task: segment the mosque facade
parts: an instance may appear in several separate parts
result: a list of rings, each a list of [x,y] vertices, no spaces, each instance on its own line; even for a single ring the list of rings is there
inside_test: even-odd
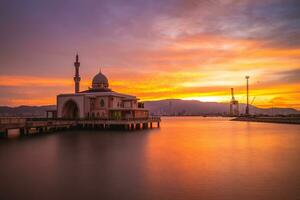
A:
[[[100,71],[94,77],[92,81],[92,85],[89,89],[84,91],[80,91],[80,82],[81,78],[79,72],[80,63],[78,54],[76,56],[76,60],[74,64],[75,70],[74,82],[75,84],[75,89],[74,93],[65,94],[61,94],[57,95],[57,117],[65,119],[99,119],[122,120],[147,119],[149,116],[149,112],[139,100],[136,96],[125,94],[119,93],[114,91],[109,88],[109,82],[106,76]]]

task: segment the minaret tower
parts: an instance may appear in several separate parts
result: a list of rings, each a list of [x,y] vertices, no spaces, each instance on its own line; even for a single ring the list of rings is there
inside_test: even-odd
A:
[[[79,69],[80,65],[79,58],[78,54],[76,54],[76,62],[74,62],[75,70],[74,83],[75,81],[75,93],[79,93],[80,87],[80,81],[81,79],[79,73]]]

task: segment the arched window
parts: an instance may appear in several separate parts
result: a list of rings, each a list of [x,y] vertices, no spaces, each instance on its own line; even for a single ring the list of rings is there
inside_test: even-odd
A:
[[[100,106],[103,107],[104,107],[105,103],[103,99],[101,99],[100,102]]]

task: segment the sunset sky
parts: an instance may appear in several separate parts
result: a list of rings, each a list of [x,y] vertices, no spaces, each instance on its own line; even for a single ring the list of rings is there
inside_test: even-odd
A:
[[[71,0],[1,0],[0,5],[0,45],[0,105],[16,106],[21,105],[43,105],[56,104],[56,94],[73,92],[74,60],[77,51],[80,57],[81,90],[87,89],[91,84],[91,80],[101,67],[102,72],[108,77],[111,88],[115,91],[137,95],[142,100],[152,100],[174,98],[208,101],[226,102],[230,101],[230,88],[235,87],[236,97],[242,103],[246,101],[245,90],[245,76],[249,74],[251,86],[250,101],[255,97],[254,105],[261,107],[289,107],[300,109],[300,0],[293,0],[176,0]]]

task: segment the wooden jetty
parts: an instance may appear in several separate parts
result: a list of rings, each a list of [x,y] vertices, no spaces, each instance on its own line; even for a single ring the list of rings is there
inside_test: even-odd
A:
[[[23,136],[30,135],[33,129],[37,133],[46,133],[55,131],[59,130],[82,129],[108,129],[131,130],[146,129],[155,127],[154,125],[159,128],[161,120],[160,117],[150,117],[143,119],[123,119],[119,120],[111,119],[78,119],[74,120],[49,118],[33,118],[11,117],[0,117],[0,137],[8,137],[8,131],[11,129],[20,129],[20,135]]]

